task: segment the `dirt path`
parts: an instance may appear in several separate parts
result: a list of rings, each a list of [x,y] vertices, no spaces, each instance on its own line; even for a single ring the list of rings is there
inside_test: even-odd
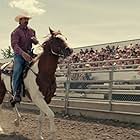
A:
[[[140,125],[136,124],[131,124],[123,123],[112,121],[106,120],[108,121],[100,120],[90,120],[76,117],[66,118],[58,117],[55,119],[55,123],[57,127],[57,140],[140,140]],[[15,114],[11,111],[7,110],[4,110],[3,115],[4,113],[3,117],[0,113],[1,117],[0,118],[0,124],[2,127],[3,125],[7,135],[1,134],[0,136],[0,140],[35,140],[36,136],[37,119],[37,115],[28,113],[22,113],[23,118],[21,123],[19,127],[15,127],[12,120],[16,119],[15,118]],[[47,140],[48,132],[48,128],[47,126],[48,122],[47,117],[44,121],[43,130],[43,135],[45,139],[46,140]]]

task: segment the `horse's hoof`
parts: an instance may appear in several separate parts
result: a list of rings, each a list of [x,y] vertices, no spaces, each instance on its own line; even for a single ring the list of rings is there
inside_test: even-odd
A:
[[[15,126],[18,127],[19,127],[19,121],[20,120],[16,119],[14,121]]]
[[[12,107],[14,108],[16,103],[16,102],[11,99],[10,102]]]
[[[17,102],[18,103],[20,104],[20,101],[17,101],[13,99],[11,99],[10,102],[12,107],[14,108]]]
[[[50,132],[48,139],[49,140],[56,140],[56,136],[55,132]]]
[[[44,140],[43,136],[41,136],[40,135],[39,140]]]
[[[45,140],[43,136],[39,135],[41,136],[38,135],[36,138],[36,140]]]
[[[0,134],[5,134],[4,131],[0,125]]]

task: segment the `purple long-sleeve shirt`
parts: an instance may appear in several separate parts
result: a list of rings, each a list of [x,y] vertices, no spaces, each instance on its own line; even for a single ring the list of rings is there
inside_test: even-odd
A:
[[[21,25],[19,25],[11,34],[11,45],[13,49],[15,54],[17,54],[21,55],[23,51],[26,52],[30,51],[32,47],[32,43],[36,44],[35,43],[31,38],[31,37],[35,37],[35,31],[32,29],[28,27],[26,27],[26,28]]]

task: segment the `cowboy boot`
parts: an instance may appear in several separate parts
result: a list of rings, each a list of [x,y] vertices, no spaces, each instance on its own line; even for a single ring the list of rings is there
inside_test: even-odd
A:
[[[17,102],[21,102],[21,98],[20,94],[15,94],[13,98],[13,99],[17,104]]]
[[[21,101],[21,99],[20,92],[16,92],[13,97],[10,101],[10,102],[13,108],[14,106],[15,108],[15,106],[16,103],[20,103]]]

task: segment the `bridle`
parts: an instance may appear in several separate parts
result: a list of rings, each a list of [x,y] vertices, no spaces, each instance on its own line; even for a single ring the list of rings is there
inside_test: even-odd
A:
[[[64,55],[54,52],[51,48],[51,53],[56,56],[60,57],[64,57]]]

